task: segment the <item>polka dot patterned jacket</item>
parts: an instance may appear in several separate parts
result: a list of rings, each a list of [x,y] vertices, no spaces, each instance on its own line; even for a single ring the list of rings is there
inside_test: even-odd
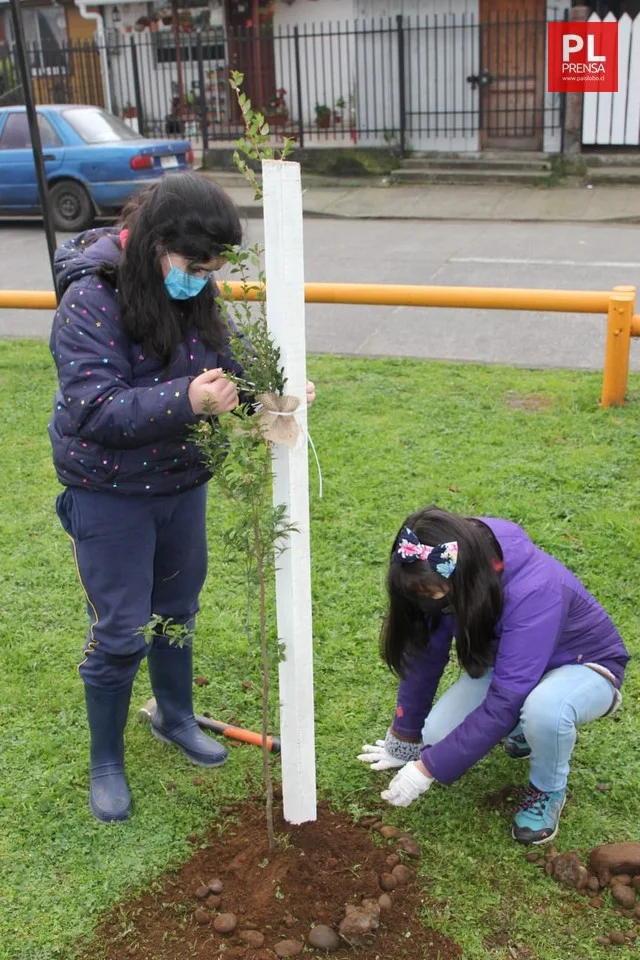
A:
[[[163,495],[190,490],[211,478],[201,461],[197,446],[188,439],[188,428],[200,419],[193,414],[187,394],[190,380],[206,370],[218,367],[242,373],[228,355],[220,355],[204,345],[193,330],[187,333],[170,366],[162,369],[154,359],[144,356],[139,346],[131,342],[119,323],[116,290],[96,273],[102,265],[117,262],[121,252],[118,232],[111,229],[91,230],[63,244],[56,253],[56,269],[61,299],[52,327],[50,346],[58,371],[59,384],[49,428],[57,477],[63,485],[141,495]]]

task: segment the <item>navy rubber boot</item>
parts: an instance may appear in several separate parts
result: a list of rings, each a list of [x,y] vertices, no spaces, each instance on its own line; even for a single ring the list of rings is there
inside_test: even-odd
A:
[[[213,738],[203,733],[194,716],[192,693],[193,673],[191,644],[170,644],[166,637],[157,637],[153,640],[147,659],[152,688],[157,704],[157,709],[151,723],[152,734],[159,740],[177,746],[192,763],[201,766],[219,766],[228,758],[228,751]]]
[[[102,822],[125,821],[131,813],[131,797],[124,770],[124,731],[127,720],[131,696],[132,684],[115,692],[85,684],[85,698],[91,739],[90,756],[90,809],[96,819]]]

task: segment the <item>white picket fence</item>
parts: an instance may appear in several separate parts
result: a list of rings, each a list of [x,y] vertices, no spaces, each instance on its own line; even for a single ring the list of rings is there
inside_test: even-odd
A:
[[[618,38],[618,58],[619,76],[618,91],[614,93],[587,93],[584,97],[582,136],[582,145],[640,146],[640,14],[633,21],[627,13],[619,19]],[[602,21],[594,13],[590,18],[590,22],[609,22],[617,20],[613,14],[608,14]]]

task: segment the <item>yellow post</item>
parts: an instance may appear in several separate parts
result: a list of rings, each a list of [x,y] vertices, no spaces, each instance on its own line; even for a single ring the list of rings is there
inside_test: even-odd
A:
[[[600,406],[605,407],[624,404],[628,379],[631,326],[634,312],[635,296],[635,288],[630,286],[614,288],[611,295],[608,312],[603,384]]]

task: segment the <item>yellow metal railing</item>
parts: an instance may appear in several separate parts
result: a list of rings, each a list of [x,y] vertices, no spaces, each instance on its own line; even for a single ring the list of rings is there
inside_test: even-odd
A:
[[[607,327],[601,405],[605,407],[624,404],[628,381],[630,342],[631,337],[640,337],[640,315],[634,315],[635,286],[616,286],[610,291],[545,290],[532,289],[337,283],[305,283],[305,302],[374,305],[392,305],[585,313],[607,315]],[[5,291],[0,291],[0,308],[29,309],[55,309],[57,303],[53,293],[42,291]],[[227,283],[232,298],[242,298],[242,285],[238,280]],[[260,291],[259,283],[251,284],[250,297],[256,299]]]

